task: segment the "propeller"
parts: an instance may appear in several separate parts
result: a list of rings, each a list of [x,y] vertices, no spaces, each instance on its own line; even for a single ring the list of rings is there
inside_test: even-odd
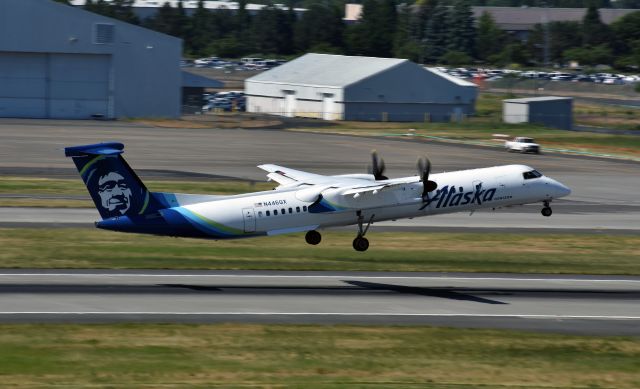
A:
[[[439,186],[436,182],[429,180],[429,176],[431,171],[431,164],[429,159],[425,156],[418,158],[417,167],[419,175],[423,184],[423,189],[422,198],[428,201],[428,193],[434,191]]]
[[[388,177],[384,176],[385,166],[384,160],[378,156],[377,150],[372,150],[371,155],[372,160],[372,164],[368,166],[368,173],[374,175],[375,180],[388,180]]]

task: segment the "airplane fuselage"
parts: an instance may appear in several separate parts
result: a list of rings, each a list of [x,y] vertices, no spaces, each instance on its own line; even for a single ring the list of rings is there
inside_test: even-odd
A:
[[[494,167],[433,174],[432,179],[438,183],[438,188],[422,198],[423,184],[418,176],[387,180],[383,183],[391,184],[393,188],[354,194],[345,194],[344,188],[328,185],[321,188],[321,199],[308,194],[317,186],[297,186],[233,196],[221,196],[209,201],[199,201],[176,195],[171,200],[175,205],[159,210],[159,214],[136,217],[125,216],[106,219],[96,224],[99,228],[119,231],[217,239],[242,238],[256,236],[308,231],[330,227],[351,225],[369,221],[375,222],[432,215],[549,201],[569,194],[569,189],[555,180],[541,175],[537,177],[526,177],[526,173],[536,171],[524,165],[508,165]],[[371,179],[350,177],[350,186],[371,185]]]

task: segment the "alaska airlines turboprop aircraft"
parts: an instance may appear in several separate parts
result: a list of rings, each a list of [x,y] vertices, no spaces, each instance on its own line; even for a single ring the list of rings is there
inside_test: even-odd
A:
[[[550,202],[571,192],[569,188],[529,167],[522,165],[509,165],[435,174],[431,175],[431,164],[425,156],[417,160],[418,175],[392,179],[384,176],[385,165],[374,150],[368,174],[352,174],[328,176],[314,174],[269,164],[257,166],[268,172],[267,177],[280,185],[273,190],[228,196],[183,194],[150,192],[122,156],[124,144],[111,142],[65,148],[65,155],[72,158],[102,218],[95,224],[98,228],[115,231],[173,236],[218,239],[242,238],[298,232],[306,232],[305,241],[313,246],[321,242],[321,235],[317,229],[338,226],[357,225],[357,235],[352,244],[356,251],[368,250],[369,243],[365,236],[371,224],[380,221],[517,205],[539,202],[543,204],[542,215],[551,216]]]

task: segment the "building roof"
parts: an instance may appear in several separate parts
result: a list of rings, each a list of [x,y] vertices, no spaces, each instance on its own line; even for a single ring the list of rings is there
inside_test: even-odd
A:
[[[405,59],[366,57],[309,53],[275,68],[257,75],[246,80],[252,82],[293,84],[315,86],[344,87],[409,61]]]
[[[210,78],[203,76],[194,74],[183,70],[182,73],[182,87],[208,88],[222,88],[224,85],[224,83],[215,79]]]
[[[528,104],[528,103],[552,101],[567,100],[572,100],[574,99],[570,97],[548,96],[542,96],[540,97],[523,98],[513,99],[509,99],[503,100],[503,102],[514,103]]]

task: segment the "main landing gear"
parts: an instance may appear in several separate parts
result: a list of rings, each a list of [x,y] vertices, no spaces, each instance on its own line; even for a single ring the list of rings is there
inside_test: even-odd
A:
[[[549,205],[549,201],[544,201],[543,204],[544,206],[542,210],[541,209],[541,214],[546,217],[548,217],[552,215],[552,210],[550,206]]]
[[[357,211],[358,221],[358,233],[357,237],[353,240],[353,248],[357,251],[363,252],[367,250],[369,246],[369,241],[364,236],[368,230],[373,221],[375,215],[372,215],[367,223],[366,227],[363,228],[364,218],[362,215],[361,211]]]
[[[311,230],[306,233],[305,238],[305,239],[308,244],[315,245],[319,244],[321,241],[321,234],[317,231],[313,230]]]

